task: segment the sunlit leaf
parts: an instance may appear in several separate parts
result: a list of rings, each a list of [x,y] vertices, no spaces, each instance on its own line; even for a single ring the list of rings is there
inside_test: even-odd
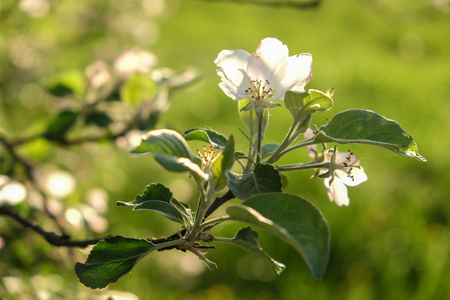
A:
[[[155,158],[162,166],[171,171],[190,171],[194,166],[186,163],[186,160],[179,160],[180,158],[184,158],[196,165],[200,165],[200,159],[190,151],[189,147],[185,139],[176,131],[165,129],[150,131],[142,137],[141,144],[131,152],[140,154],[147,153],[151,153],[155,155]]]
[[[146,187],[143,195],[138,195],[134,201],[128,203],[126,202],[117,202],[117,205],[122,206],[134,206],[133,210],[139,211],[140,210],[145,210],[157,212],[171,220],[179,223],[184,224],[184,219],[182,214],[176,206],[171,203],[172,196],[172,192],[166,187],[159,183],[157,184],[152,184]]]
[[[257,194],[275,192],[281,192],[282,185],[281,181],[281,177],[279,173],[272,165],[268,164],[257,164],[253,171],[242,174],[238,174],[231,172],[228,173],[229,178],[228,185],[233,192],[235,196],[243,200]]]
[[[285,265],[274,260],[263,250],[259,244],[258,239],[258,233],[250,228],[251,227],[247,227],[240,230],[233,239],[226,239],[222,238],[220,239],[216,239],[216,241],[228,243],[233,244],[243,249],[252,254],[261,258],[272,267],[273,271],[277,274],[279,274],[285,269]]]
[[[155,96],[157,89],[157,85],[147,74],[137,73],[132,75],[120,89],[120,95],[122,100],[131,104],[135,106],[139,105],[141,102],[146,101],[151,99]]]
[[[226,137],[219,133],[210,129],[196,128],[187,131],[183,134],[184,138],[189,141],[190,140],[197,140],[206,142],[210,144],[215,149],[221,149],[225,148],[227,141]]]
[[[328,263],[329,255],[329,230],[328,225],[321,213],[315,206],[308,201],[298,196],[281,193],[269,193],[254,196],[247,200],[241,205],[230,206],[225,210],[230,216],[232,220],[243,222],[252,225],[257,226],[273,234],[295,248],[303,258],[307,265],[313,278],[317,281],[323,277]]]
[[[299,93],[289,92],[286,93],[284,102],[287,108],[290,112],[294,120],[294,124],[296,124],[296,128],[297,134],[303,133],[309,126],[312,114],[319,111],[325,111],[331,108],[333,104],[333,102],[330,94],[315,90],[310,89],[303,93]]]
[[[353,109],[339,113],[332,118],[328,124],[320,127],[319,134],[315,137],[315,141],[319,143],[334,142],[342,144],[353,143],[359,143],[370,144],[380,146],[395,152],[403,156],[416,158],[423,161],[427,160],[418,153],[417,145],[412,137],[403,130],[397,122],[388,119],[372,111],[359,109]]]
[[[154,200],[150,201],[146,201],[136,206],[133,210],[145,210],[154,211],[159,213],[167,218],[171,220],[179,223],[184,224],[184,220],[182,214],[178,210],[173,204],[162,201]]]
[[[215,188],[218,191],[222,189],[227,186],[228,180],[227,176],[228,172],[232,167],[234,162],[234,137],[230,136],[228,140],[225,148],[218,158],[214,162],[212,166],[211,170],[214,176]]]
[[[86,89],[86,80],[84,75],[82,71],[78,70],[70,70],[61,73],[50,79],[47,85],[47,91],[54,96],[59,97],[64,97],[70,95],[74,95],[79,98],[82,98],[85,93]]]
[[[153,200],[166,201],[164,202],[170,203],[173,194],[172,193],[169,188],[160,183],[156,183],[158,184],[154,184],[148,185],[144,191],[143,195],[138,195],[136,198],[131,204],[138,205],[146,201]]]

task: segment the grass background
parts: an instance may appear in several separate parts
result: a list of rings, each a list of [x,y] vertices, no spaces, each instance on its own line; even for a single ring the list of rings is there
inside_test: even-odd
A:
[[[0,278],[15,276],[23,281],[20,293],[11,293],[0,279],[0,293],[7,299],[28,299],[26,295],[40,299],[86,299],[119,291],[125,291],[143,299],[450,299],[449,257],[450,237],[448,173],[450,162],[447,155],[450,102],[450,22],[448,1],[396,1],[372,0],[323,1],[315,8],[301,8],[247,4],[231,1],[95,1],[46,1],[49,10],[37,16],[24,10],[23,1],[3,0],[0,4],[0,124],[8,134],[21,136],[39,131],[60,107],[60,103],[46,96],[41,87],[53,74],[70,69],[83,69],[94,60],[102,59],[110,63],[125,49],[137,47],[157,54],[159,67],[167,67],[179,72],[192,67],[201,72],[203,78],[194,85],[173,94],[170,108],[162,117],[158,126],[171,128],[180,132],[195,127],[211,127],[227,136],[234,133],[241,151],[245,149],[245,139],[237,130],[243,127],[237,113],[237,103],[227,98],[217,86],[219,81],[213,61],[222,49],[244,49],[252,53],[264,37],[276,37],[288,46],[291,54],[307,52],[313,55],[313,77],[307,87],[322,90],[335,87],[334,106],[329,112],[315,115],[313,122],[319,126],[338,112],[353,108],[369,109],[396,121],[417,141],[420,153],[429,160],[425,163],[398,156],[384,149],[357,145],[351,147],[361,160],[370,180],[350,190],[350,207],[339,207],[329,202],[321,180],[309,181],[310,172],[290,173],[288,192],[302,195],[320,208],[328,221],[331,229],[331,257],[327,273],[321,282],[315,284],[297,253],[273,237],[261,232],[261,244],[266,251],[288,267],[280,276],[274,277],[262,262],[231,246],[221,245],[207,255],[219,265],[219,271],[212,273],[204,269],[194,256],[182,253],[156,253],[142,260],[134,270],[104,291],[91,291],[78,283],[73,270],[74,262],[85,260],[85,253],[75,249],[54,249],[7,219],[0,219],[0,235],[6,243],[0,250]],[[66,200],[65,205],[70,206],[84,201],[86,191],[93,186],[104,188],[109,195],[108,234],[135,237],[160,236],[172,233],[175,227],[158,215],[137,213],[115,206],[115,201],[130,201],[150,183],[161,182],[169,186],[180,201],[196,194],[188,178],[181,174],[169,174],[153,163],[151,157],[130,157],[111,145],[95,145],[62,150],[40,143],[22,150],[37,162],[56,165],[75,174],[78,189]],[[290,124],[290,115],[284,107],[273,109],[266,142],[280,142]],[[295,153],[286,158],[285,163],[307,159],[307,153]],[[223,236],[232,237],[238,227],[230,224],[220,231]],[[86,232],[73,229],[73,235],[84,237]]]

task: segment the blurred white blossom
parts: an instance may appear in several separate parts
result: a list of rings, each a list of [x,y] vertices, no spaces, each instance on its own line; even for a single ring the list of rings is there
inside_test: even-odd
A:
[[[22,184],[9,178],[8,176],[4,175],[0,175],[0,204],[4,202],[13,205],[20,203],[26,199],[27,193],[25,186]]]
[[[122,77],[127,77],[137,72],[142,73],[148,73],[157,63],[157,59],[155,55],[149,52],[141,50],[136,49],[132,49],[127,51],[123,53],[115,60],[114,64],[114,68],[117,73]]]

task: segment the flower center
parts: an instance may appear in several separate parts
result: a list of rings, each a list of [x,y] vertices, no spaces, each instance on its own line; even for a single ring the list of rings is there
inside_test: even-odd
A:
[[[197,151],[199,156],[202,161],[202,170],[207,174],[210,170],[211,166],[213,162],[220,152],[220,150],[217,150],[210,146],[208,151],[205,145],[203,145],[203,155],[197,147],[196,151]]]
[[[351,173],[353,169],[354,166],[359,167],[359,163],[358,165],[359,159],[352,154],[354,153],[349,151],[351,150],[348,150],[348,156],[346,156],[346,161],[343,162],[344,167],[346,168],[347,176],[353,181],[355,180],[353,175]]]
[[[247,95],[251,95],[251,99],[254,100],[267,100],[271,98],[273,94],[273,90],[270,86],[270,82],[268,80],[262,81],[264,80],[251,80],[250,82],[251,86],[245,90],[245,94]]]

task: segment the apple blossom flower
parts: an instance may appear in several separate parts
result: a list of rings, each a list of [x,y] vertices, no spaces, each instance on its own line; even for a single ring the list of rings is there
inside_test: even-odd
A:
[[[367,176],[364,171],[363,167],[361,166],[358,158],[351,152],[339,153],[336,149],[336,154],[328,152],[326,156],[327,161],[329,159],[334,167],[333,174],[325,179],[324,183],[327,189],[327,193],[330,200],[335,202],[339,206],[343,205],[348,206],[350,202],[346,186],[355,186],[367,180]]]
[[[317,150],[317,145],[313,144],[314,145],[310,145],[306,146],[307,151],[309,156],[310,157],[316,160],[318,155]],[[304,132],[304,136],[305,140],[308,139],[312,138],[315,135],[313,130],[310,128],[309,128]]]
[[[365,173],[363,168],[360,164],[359,160],[352,152],[348,151],[343,153],[339,153],[336,148],[325,153],[324,154],[318,153],[316,145],[311,145],[306,147],[308,151],[309,156],[316,161],[321,161],[330,162],[330,169],[327,171],[321,171],[318,176],[320,177],[324,177],[324,183],[327,189],[327,193],[330,200],[334,202],[339,206],[343,205],[348,206],[349,204],[349,199],[346,185],[347,186],[355,186],[367,180],[367,176]],[[305,139],[311,138],[315,133],[309,127],[304,134]]]
[[[133,74],[137,72],[142,73],[147,73],[157,64],[157,59],[155,55],[149,52],[141,50],[136,49],[132,49],[124,52],[115,60],[114,64],[114,68],[117,73],[121,76],[126,78]]]
[[[312,75],[312,56],[306,53],[290,56],[286,45],[274,38],[266,38],[261,41],[255,53],[251,54],[244,50],[224,50],[220,52],[215,62],[218,68],[217,73],[222,80],[219,86],[224,92],[228,96],[234,100],[249,99],[254,103],[252,107],[271,107],[270,101],[279,100],[284,100],[285,92],[290,91],[301,93],[305,91],[304,87],[309,81]]]

